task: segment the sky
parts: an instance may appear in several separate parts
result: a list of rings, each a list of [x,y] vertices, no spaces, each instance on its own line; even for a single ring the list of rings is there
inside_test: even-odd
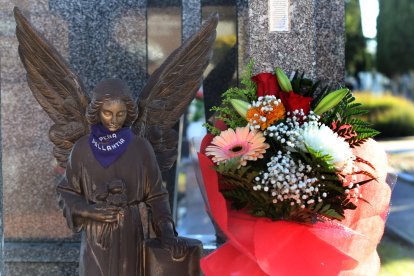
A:
[[[375,38],[376,34],[376,19],[378,15],[379,9],[379,7],[378,0],[359,0],[361,12],[362,26],[364,36],[368,38]]]

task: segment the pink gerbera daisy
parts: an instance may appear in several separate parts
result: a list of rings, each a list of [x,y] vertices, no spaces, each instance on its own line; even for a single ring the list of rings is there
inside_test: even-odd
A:
[[[245,166],[248,160],[256,160],[259,158],[263,158],[263,155],[270,146],[265,142],[265,138],[262,133],[263,132],[252,130],[247,126],[245,127],[238,127],[235,132],[232,128],[221,132],[219,136],[214,137],[211,145],[206,148],[206,155],[211,156],[213,161],[218,164],[225,162],[233,158],[240,158],[240,166]]]

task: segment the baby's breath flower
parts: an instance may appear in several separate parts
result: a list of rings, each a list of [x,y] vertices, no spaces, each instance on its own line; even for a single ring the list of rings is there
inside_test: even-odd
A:
[[[259,177],[254,178],[256,182],[253,187],[254,190],[259,190],[257,186],[264,186],[263,190],[268,193],[274,198],[273,202],[278,202],[289,201],[291,206],[295,205],[304,206],[315,203],[317,198],[321,198],[318,195],[318,189],[312,186],[319,180],[316,178],[308,175],[312,167],[304,165],[301,160],[294,160],[289,152],[283,154],[280,150],[275,156],[271,157],[271,161],[267,165],[267,172],[262,172]]]
[[[302,124],[299,123],[305,114],[302,109],[300,110],[296,110],[291,113],[287,114],[288,116],[285,121],[268,127],[264,132],[265,136],[271,137],[277,141],[284,146],[286,146],[292,149],[297,150],[298,146],[302,143],[300,138],[301,132],[306,126],[313,125],[318,126],[320,117],[311,111],[310,112],[307,117],[308,121],[307,121]]]

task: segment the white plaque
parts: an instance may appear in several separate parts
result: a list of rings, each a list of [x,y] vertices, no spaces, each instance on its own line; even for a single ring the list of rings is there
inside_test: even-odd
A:
[[[269,6],[268,12],[269,28],[269,32],[288,32],[290,27],[289,20],[289,0],[268,0],[268,8]]]

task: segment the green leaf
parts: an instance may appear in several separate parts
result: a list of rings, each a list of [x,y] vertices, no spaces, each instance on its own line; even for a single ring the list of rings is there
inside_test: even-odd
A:
[[[247,115],[247,112],[249,108],[249,103],[242,100],[236,99],[231,99],[230,102],[233,107],[238,113],[241,116],[246,119]]]
[[[340,89],[332,92],[330,93],[321,100],[314,110],[316,114],[320,115],[333,108],[339,104],[346,95],[350,93],[349,89],[345,88],[344,89]]]
[[[330,209],[330,204],[328,204],[324,206],[324,207],[318,212],[322,214],[326,212]]]
[[[322,214],[324,215],[338,220],[343,220],[345,218],[344,215],[337,213],[335,210],[331,209]]]
[[[318,213],[321,208],[322,208],[323,204],[323,202],[320,202],[314,206],[311,210],[315,212],[316,213]]]
[[[292,91],[292,87],[291,83],[289,79],[285,74],[281,68],[277,67],[276,66],[275,71],[279,85],[283,92],[288,92]]]

